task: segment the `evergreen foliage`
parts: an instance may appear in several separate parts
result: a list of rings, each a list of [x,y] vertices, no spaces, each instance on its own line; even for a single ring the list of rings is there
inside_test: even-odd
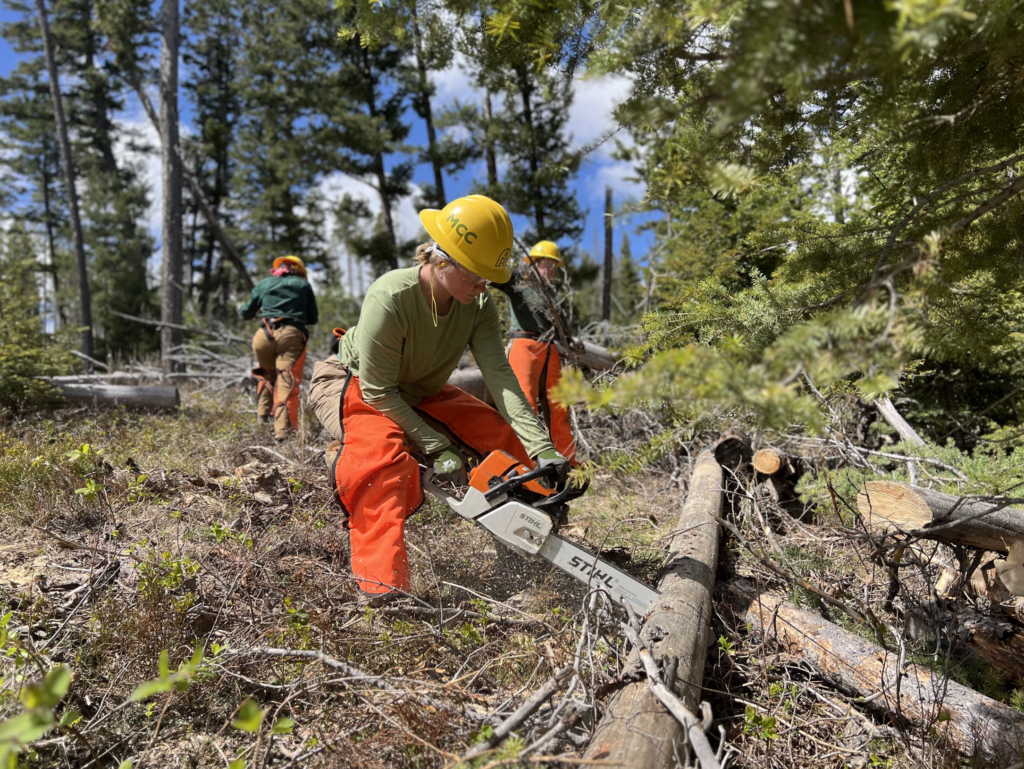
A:
[[[80,0],[66,0],[53,4],[51,23],[73,139],[72,155],[83,183],[80,193],[93,304],[97,354],[102,357],[113,350],[146,351],[155,348],[155,335],[117,316],[116,312],[136,315],[153,313],[153,295],[146,282],[146,264],[153,251],[153,242],[140,224],[148,207],[148,194],[134,165],[117,159],[115,148],[120,142],[130,146],[136,141],[115,123],[114,114],[123,108],[124,82],[118,77],[113,54],[106,46],[96,23],[94,5]],[[70,239],[59,212],[65,211],[60,174],[49,175],[59,167],[59,160],[43,158],[38,151],[57,153],[51,112],[44,105],[46,83],[35,7],[31,3],[11,2],[9,6],[23,19],[5,24],[0,32],[17,51],[26,55],[2,86],[7,135],[15,139],[31,158],[34,145],[36,161],[28,165],[16,154],[2,160],[44,204],[40,215],[27,208],[25,221],[39,220],[47,236],[50,263],[60,271],[67,263],[61,255]],[[18,114],[18,105],[32,101],[38,107]],[[71,298],[59,290],[59,304],[70,304]]]
[[[71,334],[63,334],[60,341],[44,329],[40,313],[39,290],[32,237],[22,226],[17,225],[0,240],[0,273],[5,277],[0,282],[0,408],[10,408],[29,403],[37,403],[54,397],[52,388],[38,377],[63,373],[70,368],[72,361],[65,349]]]
[[[206,199],[224,227],[233,231],[233,210],[227,205],[233,179],[231,148],[235,139],[238,116],[242,103],[235,80],[237,53],[241,43],[238,6],[230,0],[210,0],[208,2],[185,4],[183,46],[183,59],[188,77],[183,80],[183,89],[194,105],[197,132],[193,140],[182,142],[187,164],[195,170]],[[211,313],[223,320],[234,316],[229,300],[233,279],[233,268],[226,263],[210,227],[198,211],[198,203],[187,194],[184,206],[186,227],[184,242],[186,262],[191,265],[191,287],[198,296],[198,312],[204,316]]]
[[[647,206],[666,215],[657,225],[660,310],[645,321],[652,338],[638,354],[653,357],[638,378],[651,393],[670,393],[682,403],[756,404],[764,399],[744,394],[751,370],[760,372],[763,388],[788,387],[803,398],[848,378],[860,379],[865,393],[892,387],[914,365],[903,385],[910,394],[943,389],[946,415],[932,434],[944,434],[962,414],[1014,391],[1022,374],[1020,337],[1021,238],[1021,90],[1014,85],[1024,52],[1024,19],[1013,1],[909,0],[891,5],[699,3],[644,3],[628,8],[596,4],[588,17],[570,14],[564,2],[528,7],[518,2],[497,3],[495,26],[516,27],[518,47],[540,60],[572,66],[582,54],[590,67],[632,74],[634,97],[618,112],[637,140],[630,156],[648,185]],[[717,391],[685,368],[691,355],[720,372]],[[757,406],[768,424],[785,417],[766,403]],[[953,373],[980,387],[961,392],[950,386]],[[794,395],[789,419],[807,420]],[[589,41],[585,51],[569,44],[575,31]],[[620,396],[636,388],[627,378]]]

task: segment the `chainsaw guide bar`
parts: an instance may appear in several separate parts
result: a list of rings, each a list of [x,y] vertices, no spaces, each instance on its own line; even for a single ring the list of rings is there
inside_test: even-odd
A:
[[[462,517],[483,527],[497,539],[524,557],[544,559],[588,586],[606,592],[612,601],[641,615],[646,614],[661,594],[597,555],[557,535],[558,528],[567,510],[565,502],[581,495],[587,489],[567,485],[560,490],[548,489],[537,481],[551,475],[552,468],[528,470],[506,453],[498,451],[491,453],[470,475],[470,486],[460,501],[434,483],[432,468],[423,468],[422,485],[424,490],[444,502]]]

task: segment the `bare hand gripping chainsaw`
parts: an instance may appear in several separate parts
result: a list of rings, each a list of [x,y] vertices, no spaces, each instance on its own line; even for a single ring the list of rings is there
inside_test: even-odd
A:
[[[562,488],[550,489],[538,482],[544,477],[556,481],[557,469],[552,467],[529,470],[506,452],[494,451],[471,471],[468,490],[459,501],[433,482],[433,470],[429,466],[423,471],[422,483],[424,490],[443,501],[462,517],[480,525],[503,543],[527,558],[542,558],[594,589],[604,590],[614,602],[624,607],[628,604],[636,614],[644,615],[661,594],[596,555],[558,536],[557,532],[567,513],[567,502],[580,496],[587,489],[566,484]]]

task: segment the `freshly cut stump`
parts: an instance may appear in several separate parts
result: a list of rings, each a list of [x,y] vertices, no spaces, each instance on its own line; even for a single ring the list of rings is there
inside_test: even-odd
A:
[[[857,498],[858,509],[869,525],[886,530],[912,531],[930,539],[997,552],[1007,552],[1010,543],[1024,539],[1024,510],[1004,506],[990,501],[972,500],[914,486],[887,481],[868,481]]]
[[[752,464],[757,471],[765,475],[772,475],[779,471],[782,465],[782,458],[781,454],[773,449],[759,449],[753,456]]]

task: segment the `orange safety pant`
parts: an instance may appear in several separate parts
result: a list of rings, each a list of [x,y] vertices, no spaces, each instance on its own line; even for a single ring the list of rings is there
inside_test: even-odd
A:
[[[273,416],[275,436],[282,439],[298,428],[299,404],[299,389],[303,376],[306,353],[306,336],[298,327],[287,325],[272,329],[264,318],[260,328],[253,337],[252,347],[259,366],[251,371],[257,380],[257,416]]]
[[[544,420],[555,448],[573,464],[577,464],[575,441],[571,431],[569,411],[564,405],[551,399],[550,392],[561,379],[561,358],[556,346],[550,342],[541,342],[527,338],[514,338],[509,347],[509,361],[522,389],[534,411]]]
[[[410,575],[404,536],[405,520],[423,504],[420,468],[403,430],[396,423],[363,400],[358,378],[334,362],[317,363],[310,400],[325,426],[341,444],[331,471],[339,501],[349,517],[351,568],[360,588],[367,593],[386,593],[392,588],[409,591]],[[445,385],[438,394],[423,399],[415,409],[435,426],[445,428],[459,447],[483,456],[494,450],[505,450],[530,468],[533,464],[512,428],[496,410],[453,385]],[[345,377],[344,384],[330,383],[339,374]]]

